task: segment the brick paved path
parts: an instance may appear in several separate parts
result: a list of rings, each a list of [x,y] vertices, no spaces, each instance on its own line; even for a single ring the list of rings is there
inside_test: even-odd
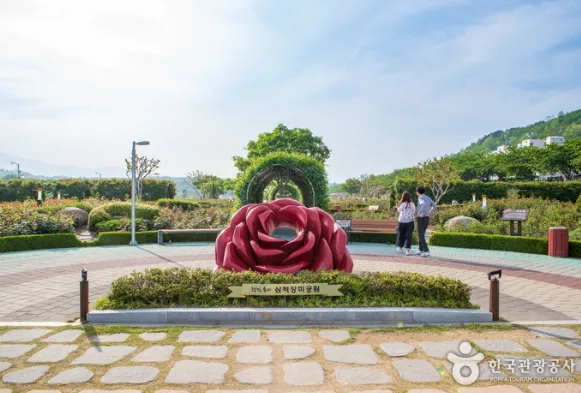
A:
[[[198,244],[144,245],[136,248],[127,246],[52,250],[0,254],[0,321],[67,321],[78,317],[78,284],[81,268],[88,268],[92,300],[107,293],[112,280],[136,270],[154,267],[191,267],[210,268],[214,266],[213,243]],[[514,321],[536,321],[581,320],[581,260],[552,258],[536,255],[478,250],[432,247],[432,258],[407,257],[396,254],[391,246],[376,244],[354,244],[349,246],[354,257],[356,271],[406,271],[432,275],[441,275],[460,279],[472,287],[472,302],[488,308],[488,283],[486,272],[500,268],[504,269],[501,282],[501,317]]]
[[[34,328],[0,328],[0,393],[33,392],[38,393],[99,392],[167,392],[258,392],[271,393],[284,392],[435,393],[581,393],[581,338],[579,325],[573,329],[544,327],[528,330],[515,327],[484,329],[439,328],[375,330],[329,330],[307,329],[301,330],[215,329],[193,330],[187,327],[137,328],[96,326],[92,327]],[[469,388],[455,382],[452,362],[460,364],[462,358],[479,357]],[[457,358],[447,357],[452,352]]]

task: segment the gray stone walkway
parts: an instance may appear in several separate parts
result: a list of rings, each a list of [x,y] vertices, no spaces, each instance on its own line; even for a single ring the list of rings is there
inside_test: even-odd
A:
[[[34,392],[47,391],[65,393],[132,390],[143,393],[176,391],[189,392],[291,392],[460,393],[500,392],[531,393],[540,392],[581,393],[581,358],[574,338],[581,332],[581,327],[563,328],[542,327],[526,330],[516,328],[499,330],[448,328],[444,329],[352,330],[339,329],[270,331],[266,330],[223,330],[213,329],[195,330],[184,327],[130,329],[121,327],[93,327],[87,329],[88,334],[80,328],[33,329],[0,327],[0,385],[0,393]],[[450,357],[453,352],[464,360],[476,355],[484,359],[477,363],[478,379],[467,388],[457,383],[452,376],[457,360]],[[545,338],[540,336],[552,332],[571,338]],[[68,344],[53,344],[54,337],[67,340]],[[344,344],[333,343],[329,338],[343,338]],[[236,342],[246,337],[255,343]]]

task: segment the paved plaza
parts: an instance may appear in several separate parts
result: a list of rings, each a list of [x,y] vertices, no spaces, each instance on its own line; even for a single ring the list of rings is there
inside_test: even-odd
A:
[[[156,245],[128,246],[49,250],[0,254],[0,322],[60,322],[76,320],[79,314],[79,283],[82,269],[86,268],[89,272],[91,302],[107,293],[113,280],[133,271],[156,267],[185,267],[214,268],[214,247],[212,243],[180,243],[161,246]],[[501,318],[511,321],[562,321],[581,320],[581,260],[553,258],[541,255],[454,248],[432,247],[432,257],[426,258],[396,254],[393,246],[381,244],[367,244],[360,243],[348,245],[355,262],[355,271],[405,271],[460,279],[472,287],[472,301],[488,309],[489,284],[486,273],[500,268],[504,271],[500,284],[501,292]]]

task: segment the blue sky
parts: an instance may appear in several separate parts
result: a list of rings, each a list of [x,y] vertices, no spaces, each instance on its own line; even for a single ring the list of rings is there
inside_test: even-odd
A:
[[[282,123],[290,127],[305,127],[322,136],[333,152],[327,166],[331,182],[366,173],[382,173],[412,165],[425,158],[453,153],[491,131],[537,122],[549,115],[581,108],[581,1],[450,0],[370,1],[323,0],[101,1],[37,1],[0,1],[0,139],[0,152],[16,156],[34,158],[53,164],[86,167],[119,167],[119,175],[123,175],[123,160],[129,153],[131,140],[148,139],[153,143],[142,151],[161,159],[160,174],[179,176],[196,169],[226,177],[236,174],[230,157],[243,154],[246,142]]]

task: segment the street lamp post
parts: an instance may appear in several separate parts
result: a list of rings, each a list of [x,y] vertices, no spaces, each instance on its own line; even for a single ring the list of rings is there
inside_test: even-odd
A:
[[[19,180],[21,176],[20,165],[20,164],[16,162],[11,162],[12,165],[16,165],[17,167],[17,177]]]
[[[151,143],[148,141],[143,141],[137,142],[133,141],[132,147],[131,166],[131,174],[132,186],[131,195],[132,199],[131,230],[131,238],[130,245],[135,246],[138,244],[136,240],[135,231],[135,217],[136,195],[136,181],[135,177],[136,155],[136,145],[148,145]]]
[[[102,174],[99,172],[94,172],[99,176],[99,180],[103,179],[102,178]]]

